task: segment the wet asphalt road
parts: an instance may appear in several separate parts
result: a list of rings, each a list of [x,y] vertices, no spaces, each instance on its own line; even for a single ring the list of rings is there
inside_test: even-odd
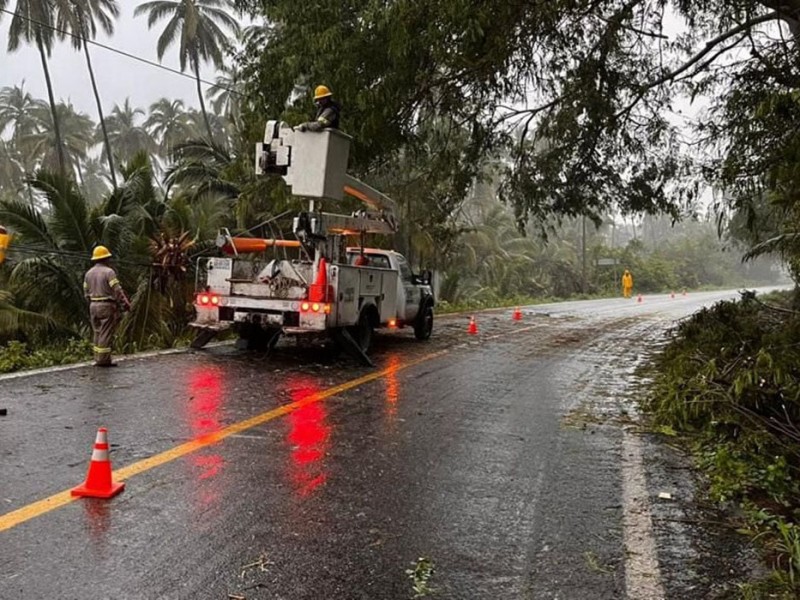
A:
[[[140,472],[128,478],[126,490],[111,501],[79,500],[46,512],[36,505],[0,533],[0,598],[143,598],[406,599],[414,596],[408,570],[420,556],[433,562],[432,597],[458,599],[509,598],[614,599],[627,597],[621,473],[621,426],[599,424],[595,417],[629,403],[633,369],[674,320],[732,293],[714,292],[678,297],[646,297],[643,302],[619,299],[526,307],[522,323],[512,322],[509,309],[478,315],[479,335],[467,336],[465,315],[441,318],[430,343],[417,343],[409,331],[379,337],[373,354],[378,370],[361,367],[317,347],[283,346],[269,359],[225,348],[126,361],[113,370],[85,368],[0,381],[0,405],[10,409],[0,420],[0,518],[81,483],[98,426],[108,427],[115,470],[134,465]],[[282,407],[286,414],[272,413],[235,432],[224,428]],[[170,450],[197,439],[196,450],[170,459]],[[161,455],[161,464],[149,467],[140,461]]]

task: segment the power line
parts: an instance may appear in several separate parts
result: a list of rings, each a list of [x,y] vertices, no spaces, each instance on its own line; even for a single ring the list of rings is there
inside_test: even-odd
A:
[[[57,249],[48,249],[20,244],[15,243],[8,247],[7,252],[10,256],[14,253],[26,254],[58,256],[75,261],[90,262],[90,258],[86,254],[82,252]],[[137,262],[114,257],[114,261],[119,264],[123,264],[131,266],[150,267],[159,266],[152,263]]]
[[[40,26],[70,37],[77,39],[86,44],[91,44],[100,48],[143,63],[150,66],[155,67],[191,80],[196,82],[197,78],[184,72],[144,58],[114,47],[93,40],[87,39],[82,36],[59,28],[54,25],[14,12],[4,8],[0,8],[1,12],[17,17]],[[218,85],[217,83],[203,79],[199,79],[200,82],[210,85],[244,99],[245,95],[233,89]]]

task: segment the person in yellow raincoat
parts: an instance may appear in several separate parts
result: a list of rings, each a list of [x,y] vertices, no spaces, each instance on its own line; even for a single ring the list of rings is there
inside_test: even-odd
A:
[[[629,270],[626,269],[622,276],[622,290],[624,298],[630,298],[632,294],[633,282],[633,278]]]

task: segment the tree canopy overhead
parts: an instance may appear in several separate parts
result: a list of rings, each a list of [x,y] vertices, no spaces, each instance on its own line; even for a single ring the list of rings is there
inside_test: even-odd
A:
[[[368,170],[395,158],[398,151],[418,151],[423,122],[446,119],[459,149],[460,168],[467,172],[488,156],[504,165],[502,196],[512,203],[521,222],[554,214],[596,216],[613,205],[625,212],[666,212],[677,215],[688,207],[703,181],[735,191],[738,199],[756,197],[761,190],[780,195],[796,194],[795,170],[786,161],[797,159],[798,53],[793,36],[799,32],[800,0],[531,0],[520,2],[489,0],[344,0],[340,2],[280,0],[238,0],[237,6],[265,24],[238,56],[248,91],[253,126],[279,114],[298,120],[297,109],[310,110],[308,94],[297,96],[321,82],[331,86],[344,106],[344,128],[355,136],[357,168]]]

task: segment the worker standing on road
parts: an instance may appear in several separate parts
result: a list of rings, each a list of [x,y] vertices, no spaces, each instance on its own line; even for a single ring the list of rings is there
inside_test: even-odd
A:
[[[622,289],[624,298],[629,298],[632,296],[633,280],[632,276],[629,270],[626,269],[622,276]]]
[[[298,128],[301,131],[321,131],[324,129],[339,129],[340,112],[341,108],[339,104],[333,100],[332,93],[329,88],[324,85],[318,85],[315,90],[314,101],[317,107],[317,112],[314,120],[306,123],[301,124]]]
[[[130,310],[131,304],[122,287],[114,270],[109,264],[112,254],[105,246],[99,245],[93,251],[91,259],[94,264],[87,272],[84,279],[84,293],[89,303],[90,320],[93,331],[93,340],[95,360],[95,366],[102,367],[115,366],[111,358],[113,337],[119,322],[119,304],[126,311]]]

